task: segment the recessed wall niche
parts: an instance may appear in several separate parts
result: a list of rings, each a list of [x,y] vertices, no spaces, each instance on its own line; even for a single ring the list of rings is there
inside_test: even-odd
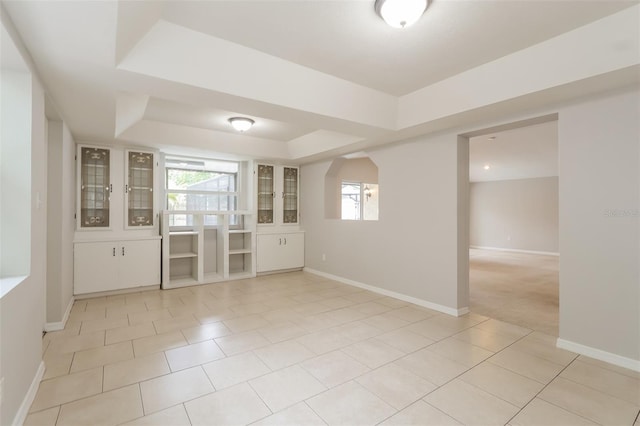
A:
[[[378,220],[378,167],[368,156],[362,156],[357,158],[346,158],[342,157],[334,159],[325,176],[325,219],[341,219]],[[351,201],[346,194],[349,190],[353,192]],[[360,210],[353,215],[349,210],[353,208]],[[343,201],[348,204],[343,206]],[[358,194],[358,186],[361,190]]]

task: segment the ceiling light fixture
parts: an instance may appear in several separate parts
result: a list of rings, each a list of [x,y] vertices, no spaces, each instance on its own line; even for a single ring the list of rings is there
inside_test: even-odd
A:
[[[406,28],[417,22],[427,8],[428,6],[428,0],[375,0],[375,4],[374,6],[377,14],[389,25],[395,28]]]
[[[485,164],[484,166],[484,170],[488,170],[490,169],[490,165],[489,164]]]
[[[244,132],[250,129],[255,122],[255,121],[249,118],[243,117],[233,117],[228,119],[228,121],[234,129],[240,132]]]

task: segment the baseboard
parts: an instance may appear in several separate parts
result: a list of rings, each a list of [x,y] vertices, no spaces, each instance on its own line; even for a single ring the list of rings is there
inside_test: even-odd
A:
[[[598,349],[570,341],[558,338],[556,344],[557,348],[565,349],[592,358],[625,368],[635,371],[640,372],[640,360],[637,360],[625,357]]]
[[[310,268],[306,267],[302,271],[317,275],[349,285],[401,300],[430,309],[434,310],[454,316],[461,316],[469,313],[469,308],[467,307],[456,309],[430,302],[403,294],[373,286],[349,279]]]
[[[47,332],[63,330],[69,317],[72,308],[75,300],[76,299],[72,296],[70,300],[66,310],[63,316],[62,321],[58,322],[46,323],[44,327],[44,331]]]
[[[20,406],[12,424],[15,425],[23,425],[25,421],[28,414],[30,408],[34,400],[45,371],[45,366],[44,361],[41,361],[35,376],[21,405]]]
[[[505,248],[492,247],[478,246],[470,245],[469,247],[472,249],[478,249],[495,251],[508,252],[518,253],[531,254],[542,255],[555,256],[559,256],[559,253],[557,252],[538,251],[528,250],[517,249]]]

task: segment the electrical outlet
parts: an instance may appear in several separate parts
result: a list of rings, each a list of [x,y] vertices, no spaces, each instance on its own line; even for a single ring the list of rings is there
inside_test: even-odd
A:
[[[511,235],[508,235],[507,237],[507,241],[511,241]]]
[[[323,262],[326,261],[326,254],[323,253],[322,256],[322,260]]]

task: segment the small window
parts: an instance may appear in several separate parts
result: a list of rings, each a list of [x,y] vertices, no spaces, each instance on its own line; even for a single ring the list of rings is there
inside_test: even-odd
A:
[[[378,185],[376,184],[357,182],[343,182],[341,188],[341,219],[346,220],[378,220]]]

